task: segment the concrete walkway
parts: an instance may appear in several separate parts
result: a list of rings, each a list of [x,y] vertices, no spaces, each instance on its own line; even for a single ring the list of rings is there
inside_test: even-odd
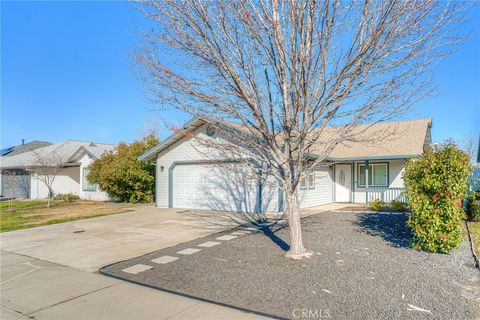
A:
[[[1,275],[1,296],[0,319],[4,320],[19,319],[25,320],[29,319],[46,320],[56,319],[83,320],[99,319],[104,320],[130,320],[139,319],[143,320],[212,319],[266,319],[256,315],[163,292],[107,277],[96,273],[92,273],[29,257],[1,251],[0,259]]]

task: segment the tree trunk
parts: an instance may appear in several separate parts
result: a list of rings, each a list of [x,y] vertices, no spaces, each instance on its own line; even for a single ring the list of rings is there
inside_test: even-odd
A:
[[[305,257],[310,257],[311,253],[310,251],[306,250],[303,244],[303,239],[300,215],[298,196],[296,191],[285,191],[285,212],[287,216],[288,220],[289,226],[290,248],[286,255],[287,257],[295,259],[301,259]]]
[[[48,191],[48,197],[47,208],[49,208],[51,204],[51,199],[52,191],[50,188]]]

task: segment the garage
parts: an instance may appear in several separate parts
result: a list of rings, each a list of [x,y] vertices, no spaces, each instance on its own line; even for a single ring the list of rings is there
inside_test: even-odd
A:
[[[31,177],[29,173],[24,170],[18,169],[6,169],[2,170],[1,177],[1,196],[9,198],[18,198],[27,199],[30,197]]]
[[[261,187],[251,176],[247,174],[249,167],[239,164],[199,164],[181,163],[175,165],[172,169],[170,175],[171,194],[169,195],[171,206],[175,208],[185,208],[242,212],[254,212],[261,206]]]

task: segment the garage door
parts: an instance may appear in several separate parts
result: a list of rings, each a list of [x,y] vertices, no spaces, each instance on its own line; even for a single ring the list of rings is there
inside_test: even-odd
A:
[[[30,196],[30,192],[31,178],[29,174],[22,170],[5,170],[2,172],[1,183],[1,195],[5,197],[12,198],[19,198],[28,199]]]
[[[232,164],[219,166],[207,165],[178,165],[174,168],[172,176],[173,180],[173,207],[178,208],[185,208],[243,212],[254,212],[259,204],[259,188],[257,183],[254,179],[250,179],[245,176],[245,172],[250,169],[247,166],[239,164]]]

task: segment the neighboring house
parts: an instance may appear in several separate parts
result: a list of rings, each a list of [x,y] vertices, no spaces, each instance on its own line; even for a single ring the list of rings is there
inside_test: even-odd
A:
[[[44,141],[32,141],[27,143],[26,144],[22,138],[22,144],[11,147],[5,148],[0,150],[0,156],[11,156],[19,154],[37,149],[43,147],[47,146],[52,144],[52,143]]]
[[[156,207],[204,209],[230,211],[258,211],[281,212],[283,208],[283,194],[279,186],[263,185],[246,178],[241,172],[247,169],[245,164],[229,162],[223,158],[205,160],[205,154],[202,150],[203,144],[198,142],[197,135],[202,139],[225,139],[221,132],[216,132],[204,121],[196,119],[186,124],[183,128],[141,156],[143,160],[156,160]],[[358,130],[359,136],[367,137],[373,132],[386,132],[392,129],[393,134],[373,143],[345,142],[338,145],[329,155],[325,161],[302,180],[299,189],[300,206],[304,208],[335,202],[367,203],[375,198],[388,202],[395,200],[405,201],[402,193],[404,186],[402,176],[405,160],[423,154],[431,147],[431,119],[416,120],[382,123],[371,126],[358,126],[352,130]],[[322,135],[325,140],[334,132],[335,128],[330,128]],[[309,158],[315,159],[315,147],[310,150]],[[223,125],[238,128],[238,125],[222,123]]]
[[[33,199],[48,198],[48,189],[35,173],[39,168],[36,154],[52,158],[52,165],[55,165],[53,158],[58,159],[61,164],[61,168],[58,173],[53,183],[54,194],[65,194],[69,193],[77,195],[82,199],[91,200],[109,200],[108,195],[98,188],[96,184],[90,184],[86,178],[89,172],[89,166],[94,160],[98,158],[105,152],[114,150],[115,145],[69,140],[67,141],[38,148],[32,151],[23,152],[19,154],[0,157],[1,181],[1,195],[5,197],[11,197]]]

